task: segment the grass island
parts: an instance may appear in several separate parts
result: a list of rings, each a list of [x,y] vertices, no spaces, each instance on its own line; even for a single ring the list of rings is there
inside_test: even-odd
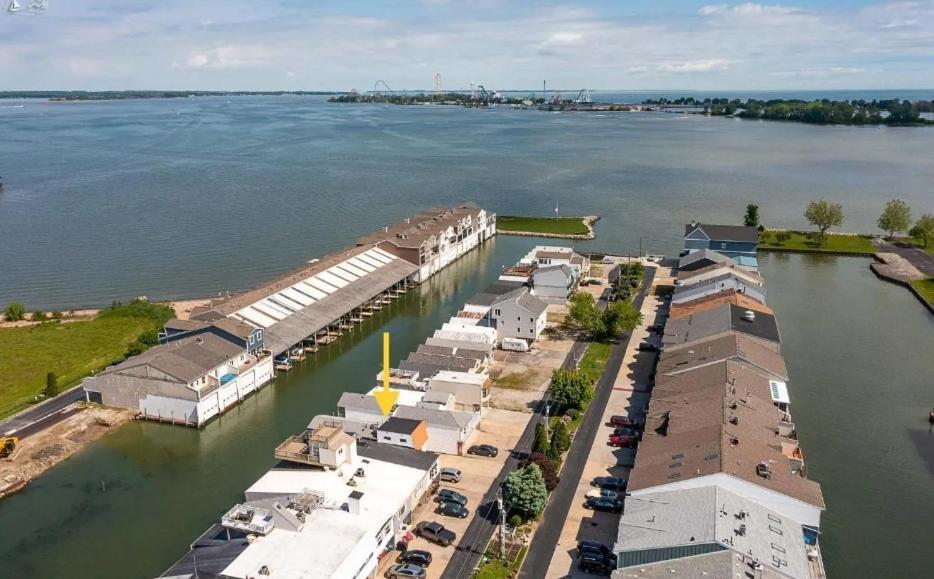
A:
[[[550,237],[577,239],[594,239],[593,225],[599,218],[595,216],[573,217],[534,217],[512,216],[497,216],[497,232],[512,235]]]

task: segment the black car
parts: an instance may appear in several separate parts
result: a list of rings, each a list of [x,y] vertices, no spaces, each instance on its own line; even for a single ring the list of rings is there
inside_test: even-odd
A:
[[[496,457],[498,454],[498,448],[494,446],[487,444],[479,444],[481,445],[476,445],[469,448],[468,453],[473,455],[491,457]]]
[[[434,542],[443,546],[449,546],[456,541],[456,534],[444,527],[440,523],[423,521],[417,524],[415,528],[415,533],[429,541]]]
[[[597,477],[592,481],[592,485],[602,489],[618,491],[623,491],[626,489],[628,481],[625,479],[618,477]]]
[[[583,540],[578,543],[577,548],[580,556],[586,553],[588,553],[607,557],[614,556],[610,548],[600,543],[593,541]]]
[[[602,575],[610,575],[615,566],[614,562],[611,558],[595,553],[585,552],[580,554],[578,561],[578,566],[583,572]]]
[[[428,567],[432,561],[432,555],[430,552],[423,550],[408,550],[400,555],[398,561],[402,563],[407,563],[417,565],[423,567]]]
[[[468,498],[465,496],[457,492],[450,489],[442,489],[438,491],[436,498],[436,502],[445,502],[456,503],[465,506],[468,502]]]
[[[466,518],[469,514],[469,510],[464,506],[458,503],[452,502],[441,502],[436,510],[436,512],[445,516],[448,516],[460,518]]]
[[[654,325],[651,325],[647,327],[648,332],[660,333],[663,331],[664,327],[663,325],[658,324]]]
[[[587,508],[599,511],[618,513],[622,511],[622,502],[618,500],[602,497],[588,497],[584,505]]]
[[[635,429],[628,427],[616,427],[613,432],[613,436],[626,436],[634,438],[639,438],[639,433]]]
[[[647,342],[643,342],[638,345],[638,350],[642,351],[646,351],[655,352],[659,351],[659,347],[657,345]]]

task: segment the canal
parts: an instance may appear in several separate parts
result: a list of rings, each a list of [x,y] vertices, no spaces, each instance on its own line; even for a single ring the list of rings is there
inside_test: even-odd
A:
[[[340,392],[369,390],[379,369],[380,331],[387,328],[393,335],[392,360],[397,362],[457,310],[464,300],[495,278],[500,266],[515,262],[536,240],[502,236],[473,252],[367,324],[200,431],[135,421],[102,439],[0,505],[0,553],[5,576],[35,578],[139,579],[155,577],[185,551],[187,544],[241,496],[242,491],[273,463],[272,448],[288,435],[300,431],[314,414],[333,412]],[[934,515],[931,455],[934,443],[924,419],[934,400],[932,391],[934,327],[931,316],[904,289],[875,280],[863,259],[765,254],[761,260],[769,291],[769,302],[778,312],[790,374],[794,416],[812,477],[822,483],[828,508],[823,521],[823,549],[830,577],[909,577],[926,575],[933,544],[927,528]]]
[[[878,280],[868,269],[869,260],[849,257],[764,254],[759,261],[767,283],[769,303],[777,312],[789,374],[793,418],[796,423],[810,477],[820,481],[828,508],[822,520],[822,549],[829,576],[833,578],[929,577],[934,541],[930,523],[934,520],[934,434],[928,429],[927,414],[934,402],[934,319],[906,289]]]

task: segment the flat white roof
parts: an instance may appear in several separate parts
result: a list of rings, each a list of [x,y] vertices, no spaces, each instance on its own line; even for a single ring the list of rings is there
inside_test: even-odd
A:
[[[434,380],[452,382],[465,383],[479,385],[483,385],[489,377],[486,373],[472,373],[443,370],[435,374],[429,381],[430,382]]]
[[[325,495],[326,502],[307,516],[300,532],[276,528],[268,536],[260,538],[250,545],[223,571],[224,575],[238,578],[257,577],[260,568],[266,565],[275,579],[303,579],[333,577],[353,577],[376,548],[375,538],[384,526],[404,505],[427,474],[424,470],[358,456],[353,462],[334,470],[288,468],[270,470],[245,491],[247,496],[297,495],[309,490]],[[340,508],[354,491],[361,494],[359,513],[354,514]],[[356,477],[357,486],[350,486],[346,483],[357,468],[364,468],[366,477]]]
[[[399,393],[399,396],[397,400],[397,405],[411,406],[415,406],[424,399],[425,392],[421,391],[398,388],[391,388]],[[383,388],[382,384],[370,389],[366,396],[374,396],[375,392]]]
[[[786,383],[782,381],[771,380],[769,381],[770,387],[770,391],[773,402],[786,404],[790,404],[790,399]]]

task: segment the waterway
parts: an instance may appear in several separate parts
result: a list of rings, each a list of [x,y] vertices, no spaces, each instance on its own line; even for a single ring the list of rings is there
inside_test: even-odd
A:
[[[764,224],[783,227],[806,227],[802,214],[805,202],[823,194],[844,204],[847,230],[872,231],[885,199],[898,194],[918,213],[934,211],[934,158],[918,152],[934,150],[934,128],[830,127],[655,113],[590,114],[429,106],[340,105],[324,103],[324,96],[171,99],[72,103],[26,102],[22,108],[0,107],[0,169],[6,188],[0,195],[0,305],[19,298],[31,308],[65,308],[100,305],[144,295],[154,299],[198,297],[249,288],[314,256],[326,254],[387,223],[427,207],[472,200],[501,214],[552,214],[557,202],[562,215],[600,215],[598,238],[588,246],[637,249],[641,243],[654,254],[676,252],[683,224],[692,219],[739,222],[747,202],[759,203]],[[629,100],[660,96],[644,92]]]
[[[930,528],[934,517],[934,435],[927,424],[927,413],[934,404],[934,319],[905,288],[877,280],[868,267],[869,260],[845,257],[768,254],[760,257],[761,270],[767,281],[768,301],[778,316],[785,358],[789,370],[793,420],[797,427],[810,477],[821,483],[827,507],[822,523],[821,545],[830,578],[930,577],[934,538]]]

